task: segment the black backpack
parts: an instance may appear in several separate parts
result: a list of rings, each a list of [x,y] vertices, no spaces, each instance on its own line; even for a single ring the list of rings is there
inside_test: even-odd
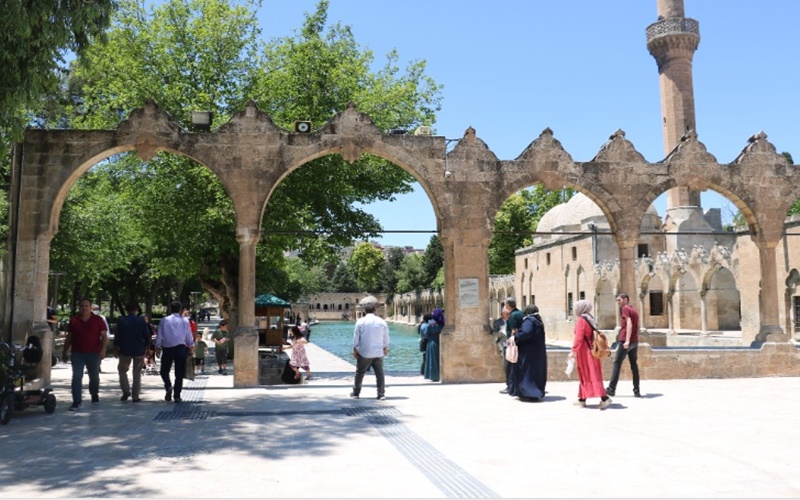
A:
[[[29,336],[26,342],[26,346],[23,348],[22,353],[23,359],[26,363],[37,364],[40,362],[43,356],[43,351],[41,342],[38,336]]]

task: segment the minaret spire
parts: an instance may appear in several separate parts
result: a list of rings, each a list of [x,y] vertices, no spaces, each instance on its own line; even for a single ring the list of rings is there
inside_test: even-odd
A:
[[[647,27],[647,48],[656,60],[659,72],[665,156],[671,152],[679,143],[683,135],[690,130],[696,130],[692,74],[692,59],[700,41],[699,24],[696,20],[685,17],[683,0],[657,0],[658,21]],[[700,193],[683,187],[671,189],[667,194],[667,209],[689,206],[700,207]]]

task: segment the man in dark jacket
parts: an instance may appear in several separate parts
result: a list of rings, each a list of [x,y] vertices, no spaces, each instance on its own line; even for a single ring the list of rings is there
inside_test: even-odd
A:
[[[118,368],[120,387],[122,391],[121,401],[125,401],[132,396],[132,402],[140,402],[141,377],[146,350],[150,343],[151,331],[144,319],[136,315],[138,304],[130,304],[127,308],[128,314],[118,320],[116,332],[114,338],[114,344],[119,361]],[[128,371],[133,360],[133,383],[132,392],[129,382]]]

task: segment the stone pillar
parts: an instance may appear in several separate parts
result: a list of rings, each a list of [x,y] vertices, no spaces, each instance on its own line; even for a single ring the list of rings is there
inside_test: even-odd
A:
[[[256,248],[260,235],[258,230],[250,231],[246,229],[238,229],[237,235],[240,246],[239,283],[239,324],[234,335],[234,387],[255,387],[259,385],[258,333],[255,323],[255,283],[256,261]]]
[[[43,387],[49,385],[51,381],[52,359],[54,344],[54,333],[50,328],[48,323],[44,322],[34,322],[31,334],[39,337],[42,347],[43,353],[42,358],[37,367],[37,378],[39,378]]]
[[[12,301],[13,322],[10,327],[14,342],[23,343],[28,335],[32,332],[35,321],[46,319],[50,248],[50,237],[40,236],[32,240],[22,240],[17,242],[15,271],[13,276],[14,286]]]
[[[491,234],[487,231],[451,227],[449,231],[442,231],[441,239],[445,256],[445,303],[446,325],[440,337],[441,383],[466,382],[472,383],[489,382],[499,382],[505,380],[501,359],[490,335],[486,335],[487,321],[489,314],[486,296],[489,290],[488,275],[488,246]]]
[[[701,334],[708,334],[707,304],[707,290],[704,289],[699,292],[700,298],[700,304],[701,326]]]
[[[667,299],[666,304],[667,308],[668,330],[668,335],[674,335],[675,333],[673,315],[673,294],[671,291],[667,293]]]
[[[777,274],[776,248],[777,242],[771,241],[767,242],[756,242],[759,250],[761,279],[760,308],[760,329],[755,341],[764,342],[789,342],[789,335],[784,332],[779,323],[778,285]]]
[[[634,240],[618,241],[619,255],[619,268],[620,278],[617,293],[622,292],[627,293],[629,297],[634,297],[638,296],[635,278],[635,264],[636,246],[637,242],[635,238]]]

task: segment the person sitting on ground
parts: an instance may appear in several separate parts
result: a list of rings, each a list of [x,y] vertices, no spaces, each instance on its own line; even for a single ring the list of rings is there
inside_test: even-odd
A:
[[[300,368],[306,371],[306,380],[312,380],[312,373],[310,369],[310,364],[305,347],[307,345],[307,341],[304,335],[296,325],[291,328],[291,350],[290,365],[295,372],[295,379],[298,380],[301,378]]]

